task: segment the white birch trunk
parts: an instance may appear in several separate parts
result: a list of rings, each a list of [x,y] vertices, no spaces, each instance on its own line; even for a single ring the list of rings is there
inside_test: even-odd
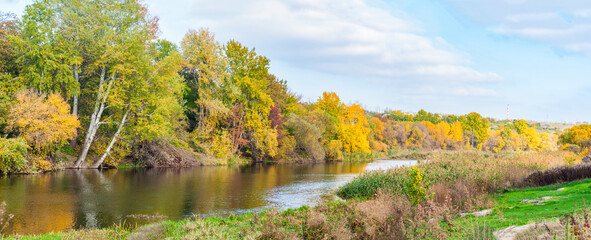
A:
[[[98,92],[94,110],[90,120],[89,125],[82,147],[81,151],[78,157],[73,166],[73,168],[81,168],[88,154],[88,152],[95,137],[97,131],[101,124],[100,120],[105,109],[105,103],[109,94],[111,87],[115,75],[108,79],[105,79],[106,75],[106,69],[104,66],[101,73]],[[105,81],[108,81],[107,89],[104,90]]]
[[[120,123],[119,124],[118,128],[110,143],[104,153],[100,158],[91,168],[97,168],[101,167],[102,164],[106,158],[110,153],[112,148],[116,142],[125,123],[127,118],[130,111],[131,110],[127,110],[124,115]]]

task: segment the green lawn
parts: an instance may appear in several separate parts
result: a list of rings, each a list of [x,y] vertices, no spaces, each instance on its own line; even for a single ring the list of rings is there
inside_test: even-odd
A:
[[[582,180],[566,183],[533,188],[512,189],[491,195],[494,201],[493,214],[482,218],[470,217],[458,220],[458,226],[474,225],[485,226],[493,230],[502,229],[514,225],[523,225],[547,219],[557,218],[580,210],[585,207],[585,203],[591,202],[591,179]],[[551,196],[559,197],[557,198],[544,201],[544,205],[538,205],[530,203],[519,203],[525,199],[533,200]],[[565,188],[561,191],[555,191],[560,188]]]

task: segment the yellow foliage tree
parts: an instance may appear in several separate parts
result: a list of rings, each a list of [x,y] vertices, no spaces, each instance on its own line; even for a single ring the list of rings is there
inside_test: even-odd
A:
[[[540,150],[544,151],[547,150],[556,150],[557,146],[556,145],[557,140],[558,140],[556,135],[554,134],[543,132],[544,133],[540,133],[541,142],[540,146]]]
[[[578,146],[581,150],[587,148],[591,148],[591,125],[587,124],[583,124],[581,125],[575,126],[566,130],[563,134],[560,135],[559,139],[561,144],[563,144],[560,148],[565,148],[569,145],[574,145]]]
[[[315,105],[316,107],[317,108],[329,114],[334,117],[338,118],[346,107],[340,100],[339,96],[334,92],[323,92],[322,97],[320,97]]]
[[[447,146],[447,139],[449,138],[450,130],[451,128],[449,124],[445,122],[440,122],[436,124],[427,121],[423,121],[422,124],[426,127],[429,134],[440,146],[444,150]]]
[[[455,142],[459,142],[463,140],[463,129],[461,123],[458,121],[457,121],[450,125],[450,127],[449,138],[453,139]]]
[[[384,124],[379,118],[375,117],[374,117],[370,119],[370,123],[373,125],[373,129],[372,130],[376,139],[376,140],[381,141],[383,140]]]
[[[524,130],[523,134],[525,138],[526,144],[526,150],[534,150],[538,151],[542,148],[541,147],[542,140],[540,136],[535,130],[536,129],[532,127],[528,127]]]
[[[426,135],[419,127],[415,126],[410,130],[410,135],[405,144],[406,144],[407,147],[412,148],[422,148],[422,144],[426,136]]]
[[[364,112],[364,110],[359,104],[354,104],[349,106],[344,109],[343,114],[339,118],[340,125],[339,126],[339,136],[341,141],[343,145],[344,150],[348,153],[360,152],[365,153],[370,153],[370,148],[368,140],[368,135],[370,132]]]
[[[16,93],[15,103],[9,111],[9,129],[19,132],[36,151],[48,151],[53,146],[64,142],[76,136],[78,128],[80,124],[76,116],[70,114],[70,107],[58,94],[40,95],[33,91],[28,90]]]

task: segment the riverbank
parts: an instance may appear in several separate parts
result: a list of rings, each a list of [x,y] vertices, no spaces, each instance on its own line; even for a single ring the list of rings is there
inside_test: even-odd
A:
[[[124,239],[128,238],[145,239],[175,238],[230,239],[284,239],[337,238],[341,239],[362,238],[390,238],[401,239],[442,238],[461,239],[472,236],[489,234],[503,227],[537,221],[575,211],[574,201],[581,196],[572,194],[591,185],[591,180],[533,189],[513,189],[532,171],[548,169],[565,164],[561,152],[534,153],[509,153],[497,154],[468,151],[434,153],[429,161],[421,162],[419,175],[407,168],[400,168],[363,174],[336,192],[346,201],[334,201],[314,207],[304,207],[282,211],[273,210],[222,217],[216,216],[200,217],[178,221],[167,220],[140,227],[119,224],[110,228],[98,230],[81,230],[27,237],[20,239],[50,239],[73,238]],[[515,206],[524,198],[535,200],[544,195],[551,196],[544,191],[554,191],[556,187],[562,187],[564,192],[552,192],[569,196],[559,206],[539,205]],[[477,211],[482,209],[493,209],[493,214],[483,218],[470,217],[460,218],[460,213]],[[531,211],[538,211],[526,218],[519,215]],[[414,190],[425,189],[424,195]],[[504,220],[495,225],[489,223]]]

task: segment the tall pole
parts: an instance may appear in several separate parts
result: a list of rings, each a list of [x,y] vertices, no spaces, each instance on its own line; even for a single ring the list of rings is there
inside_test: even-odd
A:
[[[510,106],[511,105],[507,104],[507,121],[511,120],[510,119]]]

